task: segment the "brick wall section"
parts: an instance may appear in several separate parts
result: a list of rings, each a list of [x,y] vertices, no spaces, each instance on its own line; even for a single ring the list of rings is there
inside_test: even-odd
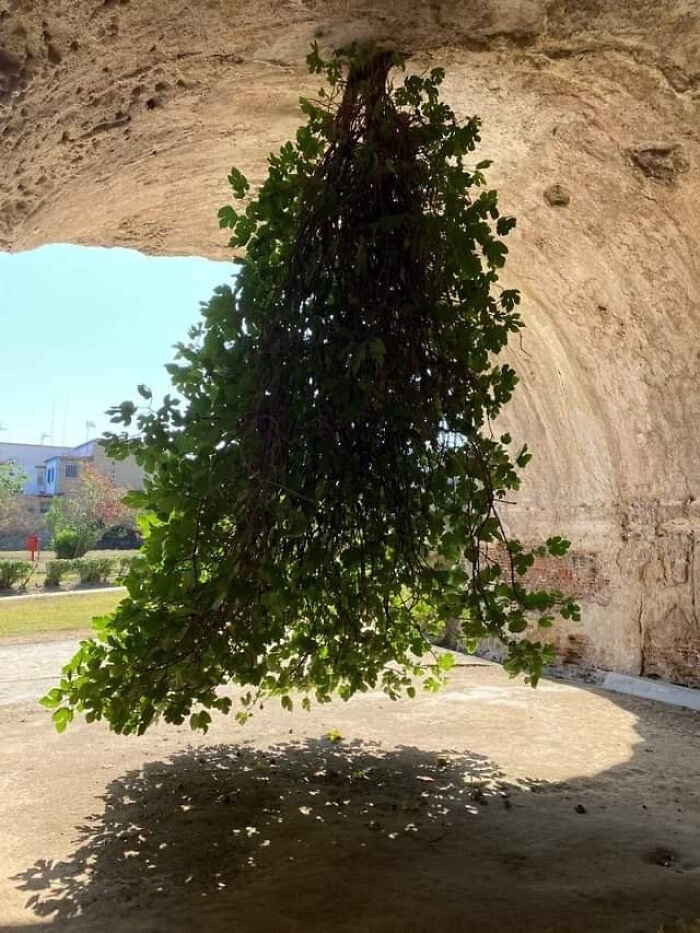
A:
[[[526,578],[527,585],[548,589],[556,589],[579,598],[592,596],[602,588],[606,582],[602,577],[595,554],[574,553],[559,557],[549,557],[538,558]]]
[[[689,632],[656,644],[653,637],[645,638],[642,675],[649,677],[655,677],[685,686],[700,688],[700,644],[695,636]]]
[[[596,555],[582,552],[574,552],[561,557],[548,556],[536,558],[534,565],[522,580],[530,588],[559,590],[566,594],[579,598],[591,597],[603,589],[607,582],[600,569]],[[508,566],[504,548],[491,546],[489,550],[490,555],[501,562],[504,569]]]
[[[556,589],[581,601],[585,612],[585,600],[607,601],[606,589],[608,582],[601,571],[597,557],[594,553],[574,552],[561,557],[545,556],[537,559],[528,574],[521,580],[531,589]],[[557,659],[553,667],[561,673],[566,673],[575,668],[577,677],[593,677],[595,669],[593,646],[588,636],[580,631],[572,631],[569,623],[547,631],[535,629],[529,633],[530,637],[547,640],[555,648]],[[496,660],[503,660],[503,647],[492,640],[485,640],[477,654]],[[493,557],[500,560],[503,567],[507,567],[507,558],[502,547],[492,547],[488,550]]]
[[[700,688],[700,640],[697,623],[688,609],[675,604],[654,624],[646,623],[643,627],[642,662],[642,674],[646,676],[657,677],[691,687]]]

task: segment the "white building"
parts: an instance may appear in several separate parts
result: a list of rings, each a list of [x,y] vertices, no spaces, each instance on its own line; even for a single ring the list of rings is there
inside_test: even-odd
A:
[[[27,477],[23,491],[27,496],[51,497],[69,492],[79,486],[85,464],[90,462],[99,473],[112,481],[116,487],[131,489],[141,489],[143,484],[143,472],[132,456],[122,461],[109,458],[97,440],[91,440],[75,447],[29,444],[0,443],[0,463],[10,461],[15,462]]]
[[[40,495],[45,494],[45,479],[43,475],[46,459],[70,454],[72,448],[63,446],[32,444],[0,443],[0,463],[10,461],[14,462],[26,476],[26,480],[23,491],[26,495]]]

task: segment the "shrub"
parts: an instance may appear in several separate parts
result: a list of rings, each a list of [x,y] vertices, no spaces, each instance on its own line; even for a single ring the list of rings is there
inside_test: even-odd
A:
[[[125,524],[117,524],[105,529],[95,546],[96,549],[129,550],[137,549],[142,545],[143,541],[142,537],[137,529],[132,526]]]
[[[73,569],[73,561],[64,559],[50,560],[46,566],[46,576],[44,582],[44,587],[54,586],[58,586],[65,575]]]
[[[116,576],[116,582],[122,583],[130,571],[134,561],[138,558],[138,554],[134,556],[119,558]]]
[[[86,536],[75,530],[70,528],[63,528],[54,534],[51,544],[56,553],[57,558],[64,559],[80,558],[86,553],[92,541],[87,540]]]
[[[109,582],[109,577],[114,568],[114,561],[108,558],[91,558],[75,560],[71,562],[74,570],[78,572],[81,584],[101,583],[105,583]]]
[[[0,563],[0,590],[8,590],[15,586],[20,590],[24,590],[34,570],[33,566],[30,562],[21,560],[2,560]]]

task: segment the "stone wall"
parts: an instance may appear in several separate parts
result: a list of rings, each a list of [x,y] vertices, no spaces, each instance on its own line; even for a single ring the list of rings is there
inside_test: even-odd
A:
[[[11,516],[0,516],[4,520],[0,521],[0,552],[4,550],[24,550],[27,537],[34,534],[39,536],[41,547],[46,547],[48,543],[48,535],[45,516],[41,506],[45,504],[45,499],[37,495],[23,495],[18,502],[18,508],[14,509]]]
[[[566,529],[575,542],[572,554],[562,559],[545,558],[536,563],[531,581],[575,594],[584,608],[581,623],[564,623],[548,633],[563,663],[661,678],[680,684],[700,687],[700,643],[697,608],[700,604],[700,563],[697,542],[700,525],[700,507],[696,501],[680,503],[637,503],[616,522],[601,520],[598,526],[584,517]],[[517,517],[521,532],[533,532],[532,516]],[[545,514],[539,523],[543,536],[547,528]]]

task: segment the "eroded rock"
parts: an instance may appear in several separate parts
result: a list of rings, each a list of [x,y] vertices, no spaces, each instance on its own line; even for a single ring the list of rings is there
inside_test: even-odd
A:
[[[648,142],[632,149],[630,153],[633,162],[646,176],[662,182],[671,183],[675,181],[680,174],[688,171],[689,165],[683,154],[681,146],[676,143]]]
[[[548,205],[555,207],[565,207],[569,205],[571,197],[567,189],[560,184],[554,184],[545,189],[543,196]]]

